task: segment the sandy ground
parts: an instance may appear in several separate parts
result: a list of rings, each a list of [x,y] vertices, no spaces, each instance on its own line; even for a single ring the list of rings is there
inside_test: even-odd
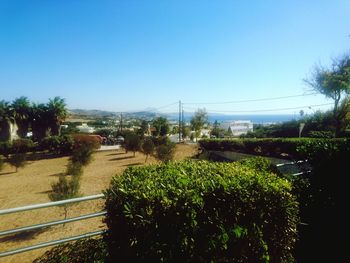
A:
[[[48,194],[51,188],[51,184],[57,181],[59,174],[64,172],[68,161],[67,157],[47,159],[28,162],[27,166],[19,169],[16,174],[14,168],[7,165],[0,173],[0,209],[11,208],[40,203],[49,202]],[[115,175],[119,175],[129,166],[147,165],[158,162],[151,156],[145,165],[145,156],[141,153],[137,153],[135,158],[132,153],[125,154],[124,150],[115,150],[113,151],[100,151],[95,153],[93,161],[85,169],[82,177],[80,190],[82,195],[86,196],[100,193],[109,186],[111,178]],[[105,227],[101,217],[51,227],[37,231],[15,234],[7,236],[0,236],[0,251],[2,252],[22,247],[81,234],[88,232],[104,229]],[[62,207],[53,207],[0,216],[0,231],[23,226],[58,220],[64,218]],[[68,217],[71,217],[103,210],[103,200],[93,200],[72,205],[68,209]],[[51,247],[49,247],[2,258],[0,258],[0,263],[22,263],[31,262]],[[176,147],[175,160],[180,160],[189,158],[197,153],[197,145],[187,145],[181,144]]]

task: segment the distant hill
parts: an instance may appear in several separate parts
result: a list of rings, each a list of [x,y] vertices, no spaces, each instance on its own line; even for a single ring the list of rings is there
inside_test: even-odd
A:
[[[89,117],[93,118],[110,117],[119,117],[121,113],[119,112],[115,112],[99,110],[95,110],[75,109],[70,109],[69,112],[71,115]],[[148,111],[140,111],[138,112],[123,112],[123,116],[126,118],[133,118],[148,119],[152,119],[155,117],[160,116],[164,116],[166,115],[160,113]]]

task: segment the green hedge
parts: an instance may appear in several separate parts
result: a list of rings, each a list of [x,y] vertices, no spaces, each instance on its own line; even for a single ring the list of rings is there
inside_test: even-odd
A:
[[[346,182],[349,174],[348,170],[350,161],[350,139],[343,139],[333,140],[326,139],[320,140],[310,141],[298,150],[306,156],[312,168],[312,172],[308,174],[309,186],[304,193],[306,200],[301,202],[301,213],[302,221],[309,224],[299,230],[301,239],[297,251],[301,262],[342,262],[344,258],[348,258],[348,249],[343,241],[346,236],[345,230],[348,228],[348,219],[345,215],[348,205],[348,196],[349,188]]]
[[[288,181],[261,167],[258,169],[254,164],[197,162],[188,161],[180,163],[171,163],[153,166],[128,168],[123,175],[114,177],[110,188],[105,192],[107,215],[105,221],[109,227],[105,238],[110,255],[108,261],[113,262],[289,262],[293,261],[292,250],[297,237],[296,228],[298,221],[298,204],[291,192],[291,186]]]
[[[298,159],[303,159],[307,157],[300,149],[310,144],[327,142],[329,144],[342,144],[347,139],[336,138],[338,139],[310,138],[265,138],[263,139],[211,139],[203,140],[199,141],[199,144],[202,149],[209,151],[233,151],[242,153],[266,156],[281,158]]]

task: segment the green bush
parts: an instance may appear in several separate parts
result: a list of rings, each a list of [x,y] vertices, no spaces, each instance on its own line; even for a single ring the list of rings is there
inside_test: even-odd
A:
[[[26,154],[24,153],[16,153],[7,158],[8,163],[16,168],[16,173],[18,170],[18,168],[24,167],[26,164]]]
[[[52,136],[44,138],[40,143],[40,146],[41,150],[47,150],[50,152],[57,154],[68,154],[72,153],[74,142],[73,138],[69,135],[65,135],[61,136]]]
[[[156,147],[156,153],[155,157],[159,160],[163,162],[168,162],[172,160],[174,156],[175,152],[175,143],[169,142],[168,143],[160,145]]]
[[[24,139],[20,138],[12,141],[12,152],[15,153],[26,153],[32,151],[33,148],[34,150],[34,144],[32,140],[28,139]]]
[[[11,154],[20,153],[25,153],[36,150],[35,149],[35,146],[33,142],[29,139],[16,139],[11,142],[9,141],[0,142],[0,154],[5,155],[3,156],[7,157]]]
[[[0,142],[0,154],[4,155],[6,158],[12,153],[11,144],[9,141],[4,141]]]
[[[300,153],[308,160],[312,167],[312,171],[308,176],[310,186],[304,194],[310,196],[306,205],[301,206],[301,220],[309,225],[301,229],[301,238],[298,253],[301,258],[299,262],[340,262],[347,257],[347,249],[344,245],[343,238],[344,231],[348,226],[348,221],[344,215],[345,211],[348,206],[348,185],[346,182],[348,174],[348,169],[350,161],[350,139],[322,139],[318,140],[310,141],[299,148]]]
[[[110,188],[105,192],[107,215],[105,221],[108,227],[108,231],[105,237],[110,255],[109,262],[293,262],[292,250],[297,237],[296,228],[298,221],[298,204],[291,192],[291,184],[286,180],[280,178],[263,167],[258,170],[239,163],[218,163],[185,161],[181,163],[172,163],[143,167],[128,168],[123,175],[114,177]]]
[[[106,246],[101,237],[94,239],[90,238],[57,246],[48,251],[43,255],[33,261],[33,263],[104,263],[107,255]]]
[[[321,142],[325,139],[313,138],[266,138],[262,139],[211,139],[198,141],[201,148],[207,151],[232,151],[249,154],[282,158],[287,158],[297,160],[306,158],[305,156],[299,149],[313,143]],[[335,138],[337,139],[329,139],[332,141],[341,143],[342,139]]]

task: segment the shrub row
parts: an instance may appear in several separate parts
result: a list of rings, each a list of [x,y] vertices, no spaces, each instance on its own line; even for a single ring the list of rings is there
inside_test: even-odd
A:
[[[109,262],[289,262],[293,261],[292,250],[297,236],[296,227],[298,220],[298,205],[291,191],[291,186],[289,182],[278,177],[267,168],[254,164],[196,162],[189,161],[180,163],[171,163],[160,165],[127,169],[122,176],[114,177],[110,189],[105,192],[107,215],[105,221],[109,227],[105,239],[109,249]]]
[[[301,159],[307,158],[305,151],[301,151],[300,149],[307,147],[312,144],[322,143],[338,145],[339,144],[343,144],[347,142],[347,139],[343,139],[339,138],[335,139],[307,138],[267,138],[262,139],[211,139],[203,140],[199,141],[200,147],[207,151],[232,151],[250,154],[258,155],[275,157],[280,158]]]
[[[11,142],[0,142],[0,154],[7,156],[11,154],[18,153],[22,153],[44,151],[48,151],[55,154],[71,154],[75,149],[80,148],[84,146],[94,149],[99,149],[101,141],[99,137],[90,135],[80,134],[76,134],[74,135],[52,136],[44,138],[40,143],[33,143],[33,141],[29,139],[17,139]]]

